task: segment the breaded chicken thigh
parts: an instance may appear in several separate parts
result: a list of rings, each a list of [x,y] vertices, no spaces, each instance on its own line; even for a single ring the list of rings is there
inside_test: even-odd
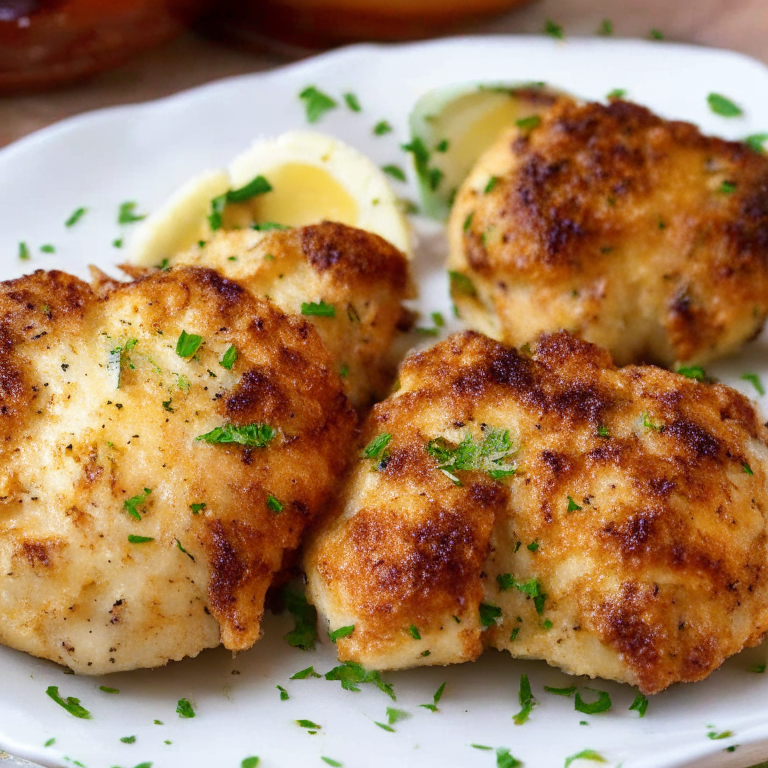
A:
[[[343,375],[345,389],[354,407],[365,408],[386,396],[394,378],[398,356],[393,346],[401,332],[410,326],[410,314],[402,305],[402,300],[414,296],[405,255],[378,235],[341,224],[324,222],[300,228],[259,232],[249,229],[217,232],[210,241],[177,255],[171,263],[210,267],[241,284],[256,296],[268,298],[287,313],[305,316],[315,327],[337,362],[337,368]]]
[[[211,270],[181,267],[118,286],[99,298],[86,283],[60,272],[42,272],[0,285],[0,643],[58,662],[80,673],[98,674],[160,665],[222,643],[233,652],[249,648],[260,636],[265,594],[286,553],[295,548],[305,527],[320,512],[346,463],[357,419],[348,405],[332,360],[310,322],[287,316]]]
[[[533,340],[540,333],[566,329],[607,348],[617,363],[652,362],[670,367],[677,363],[703,363],[733,351],[760,331],[768,310],[768,158],[739,143],[703,136],[693,124],[662,120],[643,107],[624,101],[582,104],[563,98],[533,127],[508,129],[480,159],[457,195],[449,223],[452,294],[462,316],[472,328],[516,346]]]
[[[702,680],[731,655],[760,641],[768,629],[768,432],[750,401],[727,386],[706,384],[652,366],[617,369],[606,352],[563,332],[542,338],[528,354],[468,331],[406,359],[400,374],[400,390],[372,410],[364,428],[362,449],[333,516],[327,518],[308,546],[305,559],[310,598],[334,628],[355,625],[351,634],[337,641],[339,657],[381,670],[475,660],[486,646],[509,650],[514,657],[542,659],[569,672],[630,682],[649,695],[677,682]]]

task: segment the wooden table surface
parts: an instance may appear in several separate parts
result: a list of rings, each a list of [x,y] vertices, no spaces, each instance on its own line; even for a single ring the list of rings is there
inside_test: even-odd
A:
[[[115,70],[105,73],[79,85],[48,93],[25,96],[0,98],[0,146],[67,116],[104,106],[142,101],[163,96],[223,77],[267,69],[285,63],[287,59],[271,52],[252,54],[230,49],[190,33]],[[468,27],[465,32],[541,33],[547,19],[551,18],[564,27],[567,35],[592,35],[605,17],[612,20],[617,37],[647,37],[651,29],[658,29],[670,40],[729,48],[749,54],[768,63],[768,0],[615,0],[540,0],[529,6],[477,27]]]
[[[180,37],[165,46],[79,85],[44,94],[0,98],[0,147],[64,117],[105,106],[143,101],[164,96],[224,77],[263,70],[285,63],[289,59],[265,50],[260,54],[243,53],[201,38],[190,33]],[[527,7],[463,31],[481,33],[541,33],[548,18],[565,27],[566,35],[590,35],[595,33],[604,18],[611,19],[617,37],[648,37],[651,29],[660,30],[668,40],[728,48],[743,52],[768,63],[768,0],[615,0],[540,0]],[[20,765],[0,752],[1,765]],[[768,768],[767,763],[755,768]]]

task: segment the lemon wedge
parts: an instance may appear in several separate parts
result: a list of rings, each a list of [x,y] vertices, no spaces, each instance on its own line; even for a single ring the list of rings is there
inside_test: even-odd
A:
[[[129,258],[132,263],[143,266],[155,266],[163,262],[172,263],[175,255],[201,240],[209,240],[218,229],[297,227],[329,220],[377,233],[410,257],[412,253],[410,228],[384,175],[366,156],[335,138],[314,132],[293,131],[272,139],[259,141],[231,162],[228,169],[207,173],[189,182],[143,222],[129,246]]]
[[[410,115],[411,142],[409,146],[412,153],[419,181],[423,210],[426,215],[439,219],[445,219],[449,213],[453,196],[479,157],[493,142],[503,129],[542,114],[561,93],[541,83],[515,84],[483,84],[471,83],[444,87],[429,92],[420,98]]]

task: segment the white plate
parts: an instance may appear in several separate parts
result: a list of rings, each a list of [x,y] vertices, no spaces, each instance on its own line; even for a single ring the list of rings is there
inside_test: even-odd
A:
[[[352,768],[395,766],[493,768],[496,754],[471,748],[472,743],[508,748],[528,768],[563,767],[565,758],[587,748],[599,751],[611,765],[632,768],[742,766],[768,757],[768,676],[751,673],[749,667],[767,660],[765,647],[740,654],[702,683],[678,686],[651,699],[645,719],[628,710],[636,692],[627,686],[596,681],[593,686],[611,692],[613,711],[590,717],[574,712],[572,700],[544,693],[542,685],[565,686],[572,680],[542,663],[523,663],[493,651],[474,664],[387,674],[399,697],[396,706],[412,714],[390,733],[378,728],[391,701],[377,689],[353,693],[325,680],[287,680],[310,664],[323,673],[336,664],[332,646],[327,641],[314,654],[293,649],[281,640],[290,623],[286,617],[267,617],[264,640],[235,660],[220,648],[166,668],[92,679],[63,675],[60,667],[0,647],[0,745],[12,753],[52,766],[82,764],[90,768],[127,767],[150,761],[155,768],[237,768],[245,756],[261,756],[260,768],[324,767],[323,755]],[[359,115],[343,106],[327,114],[317,127],[343,139],[381,163],[408,164],[399,144],[406,140],[407,114],[419,95],[432,87],[471,80],[542,80],[585,97],[600,98],[617,86],[663,115],[692,120],[708,131],[735,138],[768,129],[768,69],[737,54],[660,43],[503,37],[461,39],[390,48],[356,46],[270,73],[231,79],[150,104],[112,109],[72,119],[40,132],[0,152],[0,278],[14,277],[33,268],[62,268],[86,277],[89,262],[109,269],[124,255],[110,243],[125,234],[115,222],[119,203],[135,199],[141,212],[153,209],[184,181],[206,169],[222,166],[260,134],[271,135],[306,124],[298,92],[311,83],[337,97],[352,90],[364,108]],[[420,309],[448,311],[442,232],[433,222],[415,221],[421,240],[417,264],[422,294]],[[765,343],[759,342],[710,371],[752,396],[755,390],[738,376],[745,371],[759,371],[768,383]],[[525,726],[513,725],[520,674],[528,673],[539,704]],[[715,90],[745,106],[745,117],[728,120],[710,113],[705,98]],[[76,720],[44,694],[48,685],[58,685],[62,695],[79,697],[94,719]],[[174,711],[181,696],[195,702],[196,719],[182,720]],[[448,681],[438,713],[421,709],[443,681]],[[64,221],[81,204],[90,210],[76,226],[65,230]],[[391,122],[394,134],[373,137],[371,127],[382,118]],[[307,718],[323,726],[314,736],[294,723]],[[34,259],[21,263],[17,256],[19,240],[27,243]],[[715,742],[706,736],[710,729],[735,735]],[[45,242],[56,246],[55,256],[38,251]],[[99,691],[99,684],[120,689],[119,696]],[[281,702],[277,685],[286,687],[291,699]],[[121,744],[120,737],[136,735],[135,744]],[[413,181],[401,191],[415,198]]]

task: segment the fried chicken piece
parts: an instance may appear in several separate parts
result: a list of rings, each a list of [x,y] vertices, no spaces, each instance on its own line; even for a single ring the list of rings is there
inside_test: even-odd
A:
[[[115,287],[100,299],[87,284],[61,272],[42,272],[0,284],[0,633],[2,643],[91,675],[160,665],[221,644],[234,651],[248,649],[260,636],[265,594],[286,553],[296,547],[304,528],[320,512],[346,463],[356,421],[324,345],[308,321],[287,316],[211,270],[183,267]]]
[[[561,99],[533,129],[511,128],[482,156],[458,193],[449,224],[452,294],[461,315],[475,329],[516,346],[533,340],[539,333],[566,329],[607,348],[617,363],[651,362],[670,367],[677,363],[703,363],[733,351],[760,332],[768,310],[768,159],[741,143],[703,136],[694,125],[663,120],[641,106],[617,99],[606,105]]]
[[[386,396],[392,383],[400,355],[396,342],[400,332],[409,328],[411,315],[402,305],[402,300],[413,296],[407,258],[399,250],[375,234],[341,224],[326,222],[295,229],[258,232],[249,229],[217,232],[211,241],[176,256],[172,263],[211,267],[244,286],[255,295],[268,298],[289,314],[304,314],[313,324],[335,358],[344,379],[345,389],[354,407],[363,409]]]
[[[401,389],[371,411],[361,439],[367,450],[357,460],[334,516],[326,519],[306,551],[310,598],[334,628],[355,625],[352,634],[337,641],[339,657],[381,670],[475,660],[485,646],[509,650],[514,657],[542,659],[567,671],[632,683],[649,695],[679,681],[700,681],[741,648],[758,644],[768,629],[768,582],[766,540],[768,493],[768,432],[752,404],[736,391],[649,366],[617,369],[606,352],[563,332],[542,338],[529,355],[468,331],[406,360],[400,372]]]

